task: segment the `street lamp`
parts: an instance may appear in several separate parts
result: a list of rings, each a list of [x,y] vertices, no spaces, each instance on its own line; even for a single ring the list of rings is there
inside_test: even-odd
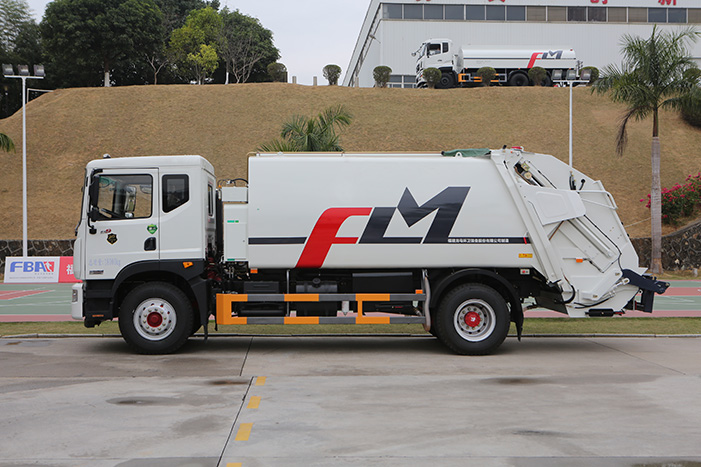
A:
[[[590,81],[591,73],[591,69],[586,69],[582,71],[579,79],[577,79],[575,70],[569,69],[563,77],[563,70],[554,70],[552,76],[552,81],[561,84],[559,85],[568,84],[569,86],[569,165],[571,169],[573,165],[573,133],[572,90],[574,83],[587,83]]]
[[[27,223],[27,180],[26,157],[26,79],[43,79],[45,76],[44,65],[34,65],[34,75],[30,75],[29,69],[29,65],[18,65],[18,75],[14,74],[13,66],[10,64],[2,64],[3,74],[5,78],[16,78],[22,80],[22,122],[23,128],[22,139],[23,161],[23,238],[22,243],[23,253],[23,257],[28,257]]]

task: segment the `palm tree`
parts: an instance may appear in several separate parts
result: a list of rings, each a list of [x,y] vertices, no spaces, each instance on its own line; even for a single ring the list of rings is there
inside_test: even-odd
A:
[[[315,117],[294,116],[282,125],[281,138],[260,146],[259,150],[265,152],[291,152],[344,151],[340,144],[340,138],[336,132],[336,128],[350,125],[353,116],[341,105],[326,109]]]
[[[10,137],[3,133],[0,133],[0,150],[6,152],[14,152],[15,150],[14,144]]]
[[[651,261],[651,269],[654,274],[662,274],[661,239],[661,193],[660,170],[661,152],[659,136],[659,117],[658,113],[660,109],[680,109],[684,103],[688,101],[697,88],[696,81],[689,78],[688,70],[697,67],[687,50],[687,46],[695,42],[699,33],[693,28],[687,28],[674,32],[658,31],[655,25],[650,38],[645,39],[627,34],[623,36],[622,45],[623,62],[621,69],[614,65],[609,65],[603,69],[602,76],[593,84],[593,92],[609,93],[613,101],[625,103],[628,107],[622,117],[616,140],[617,154],[622,155],[627,142],[627,125],[631,119],[640,120],[653,117],[651,157],[652,172],[651,195],[651,236],[652,240]]]

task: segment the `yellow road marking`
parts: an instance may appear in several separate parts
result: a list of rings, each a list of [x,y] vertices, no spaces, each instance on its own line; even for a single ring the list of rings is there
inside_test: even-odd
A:
[[[242,463],[228,463],[227,462],[226,467],[242,467]]]
[[[256,409],[258,408],[260,404],[261,398],[260,396],[252,396],[249,401],[247,408],[252,409]]]
[[[253,423],[242,423],[239,429],[235,438],[235,441],[244,441],[248,440],[250,435]]]
[[[255,386],[262,386],[265,384],[266,378],[265,376],[260,376],[256,378]]]

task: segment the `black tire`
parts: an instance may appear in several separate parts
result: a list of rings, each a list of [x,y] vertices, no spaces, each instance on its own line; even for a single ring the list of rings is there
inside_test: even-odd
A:
[[[528,76],[524,73],[516,72],[511,75],[508,80],[509,86],[529,86],[529,80]]]
[[[154,282],[140,285],[132,290],[126,297],[120,306],[119,317],[119,326],[123,339],[137,352],[143,354],[165,354],[174,352],[186,342],[192,331],[194,318],[192,306],[186,295],[179,289],[171,284],[163,282]]]
[[[465,284],[455,288],[444,297],[439,305],[437,317],[438,337],[445,345],[456,353],[463,355],[483,355],[491,353],[499,347],[507,336],[510,325],[510,315],[505,299],[494,289],[482,284]]]
[[[443,73],[440,80],[436,86],[437,88],[442,89],[446,89],[453,88],[455,85],[455,79],[453,74],[451,73]]]

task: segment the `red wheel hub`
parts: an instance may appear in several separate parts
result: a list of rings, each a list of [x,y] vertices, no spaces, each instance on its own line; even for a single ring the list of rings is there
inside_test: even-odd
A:
[[[154,328],[155,328],[159,327],[162,323],[163,322],[163,318],[161,314],[156,312],[151,312],[147,317],[147,321],[148,325]]]
[[[479,326],[482,320],[482,319],[478,313],[473,311],[469,311],[465,316],[464,319],[467,326],[473,328]]]

